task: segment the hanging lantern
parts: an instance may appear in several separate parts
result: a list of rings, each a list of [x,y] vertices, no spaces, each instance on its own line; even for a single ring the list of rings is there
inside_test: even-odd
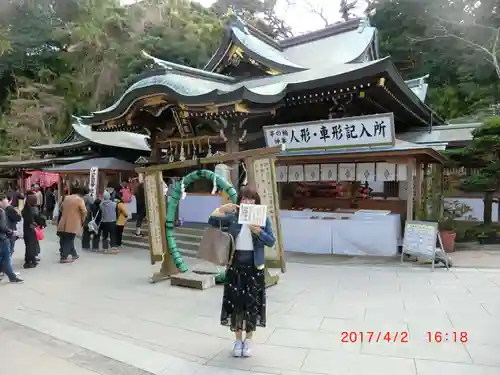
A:
[[[214,173],[213,184],[212,195],[216,194],[217,190],[217,185],[216,181],[217,177],[219,177],[231,183],[231,179],[230,172],[231,168],[225,164],[221,163],[220,163],[215,166]]]

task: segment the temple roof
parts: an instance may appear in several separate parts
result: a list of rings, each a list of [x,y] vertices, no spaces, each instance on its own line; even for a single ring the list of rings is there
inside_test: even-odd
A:
[[[288,73],[323,65],[348,63],[357,61],[374,42],[374,59],[379,58],[376,34],[376,28],[370,26],[365,19],[355,19],[331,25],[323,29],[294,37],[276,41],[250,25],[245,24],[238,16],[234,16],[226,29],[225,37],[219,48],[206,65],[205,70],[214,71],[223,59],[232,44],[238,46],[251,58],[282,73]]]
[[[205,71],[189,68],[189,72],[183,69],[178,69],[171,63],[163,62],[166,73],[145,78],[134,84],[111,106],[103,110],[95,112],[89,117],[82,120],[92,123],[120,117],[140,98],[152,95],[164,94],[175,102],[190,105],[198,105],[202,103],[211,103],[215,104],[235,102],[248,102],[258,104],[268,104],[279,103],[288,94],[315,89],[329,89],[350,82],[381,76],[389,78],[399,89],[397,93],[399,100],[409,101],[413,111],[418,116],[422,118],[422,122],[427,123],[425,119],[430,117],[431,111],[403,80],[389,58],[384,58],[379,60],[357,63],[329,65],[323,65],[308,69],[286,74],[249,79],[242,81],[228,81],[219,77],[220,75],[207,76]],[[443,122],[436,116],[436,123]],[[200,75],[194,76],[195,71],[199,71]]]
[[[440,150],[430,146],[417,144],[397,139],[396,140],[394,145],[375,147],[364,147],[353,150],[346,151],[345,149],[328,149],[320,150],[316,149],[306,150],[288,150],[281,152],[278,156],[279,158],[310,157],[320,157],[324,156],[331,157],[331,159],[342,158],[346,159],[364,157],[375,159],[379,156],[386,156],[390,153],[393,157],[398,155],[405,156],[409,154],[419,154],[426,155],[433,161],[440,163],[444,163],[447,159],[437,151]]]
[[[73,124],[73,129],[84,139],[92,143],[106,146],[142,151],[150,151],[150,148],[148,144],[148,137],[144,135],[135,133],[119,131],[115,132],[98,132],[92,131],[91,127],[78,122]]]
[[[423,103],[427,97],[428,85],[426,81],[429,77],[428,73],[427,75],[413,79],[404,81],[408,86],[417,96]]]
[[[144,52],[143,55],[165,70],[144,77],[129,87],[117,101],[109,107],[81,118],[86,124],[100,124],[123,117],[140,100],[148,101],[148,97],[159,97],[161,104],[154,104],[164,108],[181,104],[196,111],[234,103],[245,103],[249,108],[276,107],[284,104],[285,100],[303,93],[338,93],[344,90],[357,90],[368,82],[383,78],[389,81],[388,90],[376,92],[376,102],[380,98],[383,111],[403,111],[411,116],[403,116],[402,121],[419,125],[444,123],[424,102],[427,91],[426,76],[405,82],[389,58],[379,58],[377,30],[369,24],[368,19],[355,19],[329,26],[321,30],[282,40],[273,40],[234,15],[227,29],[225,40],[203,70],[180,65],[158,59]],[[264,77],[238,78],[214,73],[234,47],[238,47],[252,59],[275,71]]]
[[[91,168],[96,167],[101,171],[135,171],[136,165],[132,164],[123,160],[112,157],[107,157],[105,158],[94,158],[81,161],[61,166],[50,168],[45,168],[44,170],[49,172],[60,173],[88,172]]]
[[[472,123],[470,124],[459,124],[453,125],[435,126],[429,129],[417,129],[414,131],[402,133],[398,134],[398,137],[413,143],[430,145],[441,144],[445,145],[456,143],[465,143],[471,141],[473,138],[472,131],[482,125],[481,123]]]
[[[33,151],[40,152],[58,152],[75,149],[79,149],[91,146],[92,144],[149,152],[150,148],[147,141],[147,136],[140,134],[120,131],[118,132],[93,132],[90,126],[82,124],[79,118],[73,117],[77,121],[72,126],[72,130],[70,134],[59,143],[34,146],[30,147]]]
[[[12,168],[27,169],[34,168],[38,168],[55,164],[63,164],[83,160],[90,156],[84,155],[80,155],[78,156],[64,157],[46,158],[42,159],[20,160],[16,161],[16,160],[0,162],[0,169]]]

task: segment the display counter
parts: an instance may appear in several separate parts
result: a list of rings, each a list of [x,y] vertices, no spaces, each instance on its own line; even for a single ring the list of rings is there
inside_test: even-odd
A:
[[[282,234],[285,251],[290,252],[299,252],[317,254],[368,255],[375,256],[395,256],[398,252],[398,247],[401,237],[401,215],[374,211],[330,212],[294,211],[283,210],[281,214],[281,220]]]

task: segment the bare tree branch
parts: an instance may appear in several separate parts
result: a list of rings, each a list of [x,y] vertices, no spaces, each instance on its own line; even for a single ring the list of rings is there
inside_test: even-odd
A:
[[[311,3],[309,0],[304,0],[304,2],[312,13],[315,14],[320,17],[323,22],[325,27],[330,25],[330,22],[326,15],[323,13],[325,12],[323,7],[319,7],[319,11],[317,8],[317,7],[312,4]]]
[[[451,38],[458,40],[462,42],[469,47],[486,55],[485,59],[488,63],[492,64],[499,79],[500,79],[500,63],[498,54],[500,50],[500,27],[496,28],[484,25],[472,24],[472,26],[481,27],[494,32],[493,37],[493,42],[490,48],[451,31],[444,25],[447,24],[453,25],[462,28],[470,26],[459,22],[450,21],[437,17],[436,18],[440,23],[436,24],[436,29],[440,34],[425,38],[417,38],[407,37],[413,43],[418,43],[436,39]]]

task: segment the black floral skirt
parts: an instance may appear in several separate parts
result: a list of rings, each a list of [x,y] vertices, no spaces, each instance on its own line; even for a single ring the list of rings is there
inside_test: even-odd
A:
[[[225,281],[221,313],[221,325],[229,326],[232,331],[241,331],[252,332],[256,330],[256,327],[266,327],[266,301],[265,278],[265,271],[257,269],[252,261],[240,261],[236,255],[232,265],[227,268]]]

